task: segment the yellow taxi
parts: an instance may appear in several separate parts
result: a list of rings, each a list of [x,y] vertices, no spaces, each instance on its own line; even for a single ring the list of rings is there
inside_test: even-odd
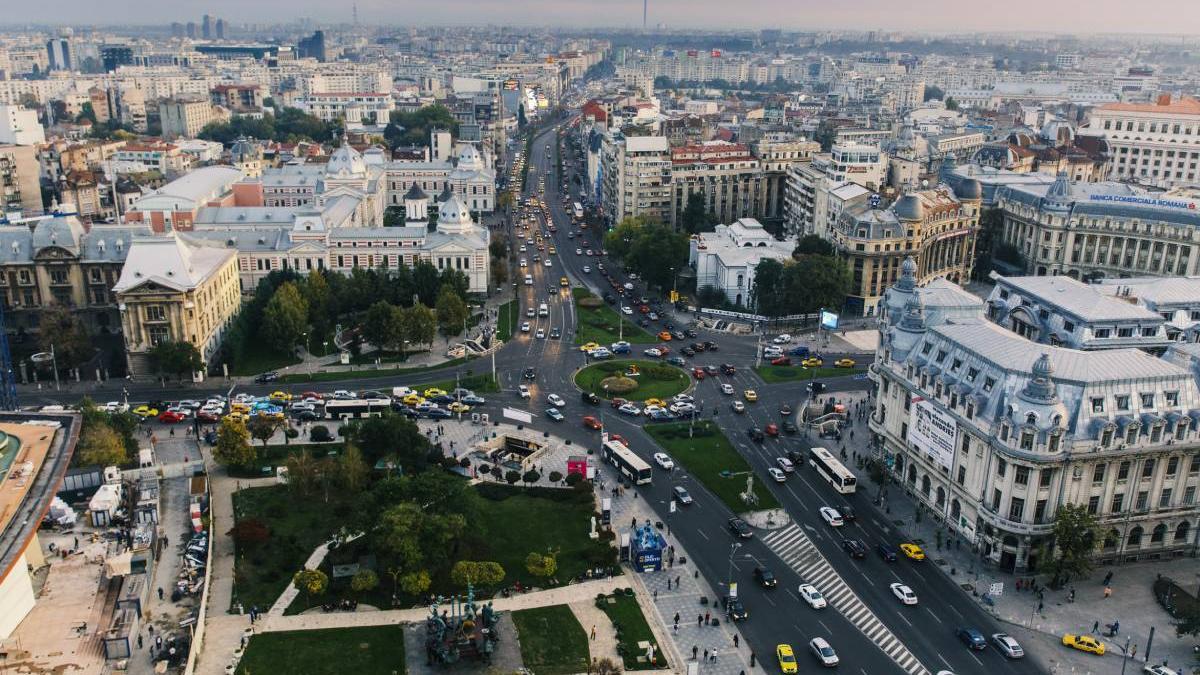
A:
[[[457,401],[448,405],[447,408],[451,413],[465,413],[470,411],[470,406]]]
[[[226,419],[245,423],[249,419],[246,412],[238,411],[233,411],[226,415],[225,415],[224,419]]]
[[[597,343],[593,342],[588,342],[580,347],[578,351],[585,352],[590,352],[600,348],[602,346]]]
[[[841,368],[850,368],[855,367],[856,363],[853,359],[847,358],[843,358],[835,361],[834,366]]]
[[[247,413],[251,410],[249,404],[241,402],[234,402],[230,404],[230,408],[231,412]]]
[[[447,395],[448,393],[446,390],[438,388],[429,388],[424,391],[424,398],[432,398],[438,396]]]
[[[1069,647],[1082,651],[1099,655],[1104,655],[1106,650],[1105,644],[1091,635],[1064,634],[1062,638],[1062,644]]]
[[[664,330],[657,334],[657,339],[670,342],[673,338],[670,332]]]
[[[135,407],[132,411],[132,413],[143,418],[156,417],[160,414],[158,410],[147,405],[142,405]]]
[[[569,281],[567,277],[563,276],[564,277],[560,277],[560,282],[559,282],[561,287],[565,288],[569,286]]]
[[[257,415],[263,417],[271,419],[278,420],[282,421],[286,417],[282,411],[270,411],[265,409],[258,411]]]
[[[274,391],[268,398],[271,400],[278,400],[287,402],[292,400],[292,395],[281,391]]]
[[[798,667],[793,648],[787,644],[779,644],[776,648],[776,654],[782,672],[786,674],[794,674],[798,672]]]
[[[756,391],[752,389],[746,389],[743,393],[744,399],[749,402],[753,402],[757,401],[758,396]]]
[[[813,357],[808,357],[801,362],[804,367],[819,367],[823,365],[823,361],[821,358]]]
[[[556,247],[552,245],[548,247],[548,253],[553,255],[557,253]]]
[[[644,401],[644,406],[651,406],[666,407],[666,403],[664,400],[657,398],[649,398]]]
[[[902,543],[899,547],[903,554],[910,559],[919,561],[925,559],[925,554],[919,546],[913,543]]]
[[[416,393],[412,393],[402,397],[402,404],[409,406],[415,406],[425,402],[425,398]]]

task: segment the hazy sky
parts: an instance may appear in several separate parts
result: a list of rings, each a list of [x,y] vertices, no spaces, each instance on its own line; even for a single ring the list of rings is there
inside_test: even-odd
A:
[[[661,22],[670,27],[845,28],[950,31],[996,31],[1029,30],[1070,33],[1105,32],[1200,33],[1200,0],[976,0],[684,0],[650,0],[650,25]],[[320,22],[349,21],[352,0],[51,0],[45,3],[4,0],[3,23],[155,23],[196,20],[205,12],[222,17],[231,22],[284,22],[303,15]],[[398,24],[467,24],[496,23],[579,26],[641,26],[642,0],[357,0],[360,22]]]

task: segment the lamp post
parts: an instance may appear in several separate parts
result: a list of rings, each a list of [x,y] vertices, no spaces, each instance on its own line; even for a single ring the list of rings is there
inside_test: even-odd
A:
[[[740,549],[742,545],[738,541],[731,544],[728,563],[726,582],[727,586],[727,591],[732,585],[732,571],[734,555],[738,549]]]

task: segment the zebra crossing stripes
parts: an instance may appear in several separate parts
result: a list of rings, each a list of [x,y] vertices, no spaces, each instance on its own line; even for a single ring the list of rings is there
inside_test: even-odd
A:
[[[929,672],[903,644],[854,593],[799,526],[794,524],[764,536],[762,540],[782,561],[799,574],[804,581],[813,585],[824,595],[828,604],[838,611],[909,675],[929,675]]]

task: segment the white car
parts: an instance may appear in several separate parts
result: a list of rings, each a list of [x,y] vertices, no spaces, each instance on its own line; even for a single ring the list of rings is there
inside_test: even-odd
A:
[[[622,314],[628,315],[632,315],[633,311],[631,307],[627,305],[621,307],[621,310]]]
[[[649,348],[644,350],[643,354],[647,356],[656,357],[661,357],[662,353],[659,349],[655,348]]]
[[[686,394],[681,393],[676,395],[672,397],[672,401],[679,403],[694,403],[695,401],[694,397]]]
[[[535,339],[544,339],[546,335],[545,330],[540,328],[536,331],[535,335]]]
[[[786,344],[791,342],[792,337],[788,334],[784,333],[774,338],[772,342],[777,345]]]
[[[722,393],[728,395],[733,395],[735,392],[734,388],[731,384],[727,383],[722,383],[720,387]]]
[[[581,255],[583,254],[583,250],[581,248],[577,248],[575,251],[576,255]]]
[[[522,253],[526,253],[527,249],[526,245],[521,245],[519,248],[519,252]]]
[[[835,508],[824,506],[819,509],[819,512],[823,520],[831,527],[841,527],[844,523],[840,513]]]
[[[777,457],[776,462],[780,470],[787,473],[791,473],[794,472],[794,464],[786,457]]]
[[[333,394],[333,398],[337,400],[351,400],[356,399],[356,395],[354,392],[346,390],[336,390]]]
[[[664,470],[673,470],[675,466],[674,462],[667,454],[660,452],[653,454],[654,461]]]
[[[111,401],[106,403],[103,407],[104,410],[110,413],[120,413],[127,412],[129,408],[128,404],[116,401]]]
[[[734,400],[732,403],[732,408],[735,413],[745,413],[745,406],[743,402],[739,400]]]
[[[666,409],[660,406],[656,405],[648,405],[643,409],[642,414],[649,416],[662,412],[666,412]]]
[[[906,585],[899,583],[893,583],[888,586],[894,595],[905,605],[915,605],[919,603],[916,595],[911,588]]]
[[[544,266],[547,267],[552,267],[552,262],[550,258],[546,258],[544,261]]]
[[[779,469],[771,466],[768,470],[769,475],[777,482],[781,483],[786,482],[787,476],[784,472]]]
[[[798,591],[801,598],[814,609],[821,609],[827,607],[827,601],[817,588],[809,583],[804,583],[799,586]]]
[[[591,267],[586,265],[582,268],[582,270],[585,274],[591,272]]]
[[[560,422],[564,420],[565,416],[556,408],[550,407],[545,412],[546,416],[554,421]]]
[[[528,267],[527,259],[523,258],[522,257],[519,261],[519,265],[522,269]]]
[[[531,398],[530,388],[526,385],[522,384],[518,386],[519,395],[523,399],[527,399]]]
[[[637,416],[641,414],[641,410],[633,403],[626,403],[621,405],[618,409],[620,413],[633,416]]]
[[[524,278],[524,285],[528,286],[532,286],[533,284],[533,279],[532,275],[531,275],[526,274]]]
[[[527,321],[522,323],[521,328],[521,332],[527,333],[531,331],[531,323]]]
[[[552,393],[547,396],[547,400],[552,406],[557,407],[561,407],[565,406],[565,401],[557,394]]]
[[[696,408],[694,404],[686,402],[677,402],[670,405],[669,410],[673,413],[678,415],[691,413],[695,412]]]
[[[763,356],[767,358],[771,358],[778,357],[783,355],[783,351],[781,348],[773,346],[769,346],[764,348],[763,352]]]
[[[840,662],[836,653],[830,644],[823,638],[817,637],[812,639],[809,643],[810,650],[817,659],[823,666],[830,667],[837,666]]]
[[[616,353],[620,351],[629,351],[631,348],[631,344],[627,341],[619,341],[611,344],[610,347],[612,352]]]
[[[534,318],[538,315],[534,307],[529,307],[526,311],[527,318]]]

